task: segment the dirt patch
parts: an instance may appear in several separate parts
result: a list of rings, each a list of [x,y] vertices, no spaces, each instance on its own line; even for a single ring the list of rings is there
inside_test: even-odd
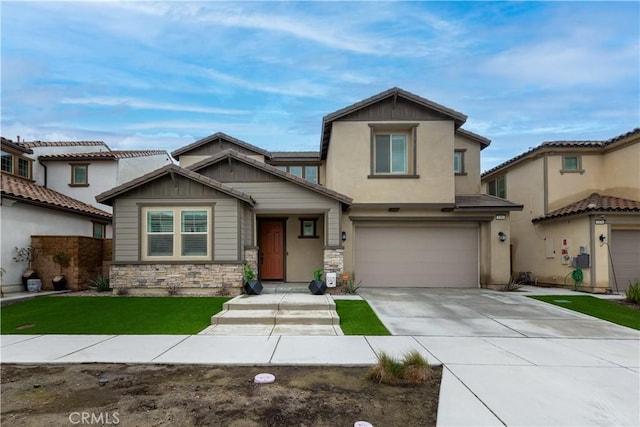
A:
[[[92,364],[63,366],[1,365],[1,421],[2,426],[67,425],[81,424],[82,417],[101,425],[166,426],[307,426],[352,426],[356,421],[365,420],[376,426],[435,426],[442,368],[434,368],[434,378],[424,385],[404,387],[375,384],[365,379],[368,368],[319,367],[217,367],[205,366]],[[277,376],[274,384],[254,384],[253,377],[260,372],[268,372]]]
[[[624,306],[640,311],[640,304],[637,304],[627,300],[609,300],[611,301]]]

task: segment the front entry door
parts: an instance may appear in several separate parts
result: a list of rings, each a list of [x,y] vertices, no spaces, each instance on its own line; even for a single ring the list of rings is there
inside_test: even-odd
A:
[[[260,258],[259,262],[260,268],[260,276],[262,280],[284,280],[284,222],[281,220],[262,220],[260,223],[260,240],[259,244],[260,250]]]

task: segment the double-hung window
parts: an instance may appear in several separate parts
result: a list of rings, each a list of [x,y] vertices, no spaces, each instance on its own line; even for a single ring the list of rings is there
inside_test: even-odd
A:
[[[302,166],[295,166],[293,165],[289,166],[281,165],[280,165],[274,167],[285,172],[288,172],[293,175],[306,180],[318,184],[318,166],[314,165]]]
[[[143,209],[144,220],[143,243],[143,258],[149,260],[205,260],[210,259],[211,237],[211,209],[207,207],[151,207]]]
[[[464,162],[464,156],[465,150],[455,150],[454,153],[454,174],[457,175],[466,175],[465,167]]]
[[[496,196],[501,198],[506,199],[506,176],[502,175],[488,182],[487,185],[488,194]]]

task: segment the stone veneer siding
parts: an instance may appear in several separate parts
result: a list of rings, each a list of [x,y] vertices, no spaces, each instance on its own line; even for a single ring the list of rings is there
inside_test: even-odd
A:
[[[244,257],[245,263],[249,264],[255,274],[257,275],[258,271],[258,248],[256,247],[252,247],[250,248],[245,248],[244,251]]]
[[[324,273],[337,273],[339,278],[344,269],[344,248],[333,248],[329,249],[325,248],[324,251]]]
[[[185,288],[238,288],[242,287],[243,267],[242,263],[230,263],[228,264],[112,264],[110,271],[110,283],[112,288],[165,288],[171,286],[179,286]]]

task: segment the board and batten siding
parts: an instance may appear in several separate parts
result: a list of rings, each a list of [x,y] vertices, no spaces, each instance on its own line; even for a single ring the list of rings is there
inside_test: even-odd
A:
[[[114,204],[114,262],[136,262],[141,261],[140,246],[142,220],[140,216],[141,206],[187,206],[193,204],[207,205],[212,206],[213,216],[213,261],[237,261],[239,252],[238,231],[238,208],[240,203],[237,199],[218,193],[213,198],[194,198],[164,199],[132,197],[119,197]]]
[[[330,246],[337,246],[341,245],[340,236],[340,221],[341,209],[338,201],[322,195],[290,182],[282,181],[278,182],[239,182],[227,183],[232,187],[245,193],[251,194],[256,203],[254,210],[255,214],[268,213],[312,213],[317,212],[326,214],[327,233],[326,244]]]

